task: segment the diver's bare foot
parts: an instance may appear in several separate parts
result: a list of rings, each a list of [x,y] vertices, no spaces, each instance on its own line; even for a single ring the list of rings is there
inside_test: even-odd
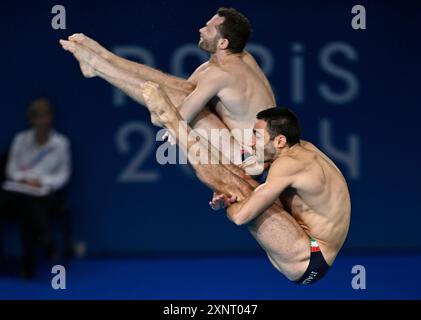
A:
[[[80,65],[81,73],[87,78],[95,77],[97,75],[94,68],[93,69],[92,64],[95,58],[95,54],[89,49],[78,44],[77,43],[65,40],[60,40],[60,44],[61,44],[64,50],[71,52],[78,61]]]
[[[151,113],[153,119],[157,120],[165,126],[167,126],[178,122],[179,118],[177,114],[176,110],[168,96],[159,86],[159,85],[153,82],[148,81],[143,84],[142,92],[145,103],[147,107]]]
[[[68,37],[68,40],[79,44],[88,48],[95,53],[102,56],[104,58],[106,58],[110,53],[110,52],[98,43],[98,42],[87,36],[82,33],[76,33]]]
[[[160,119],[155,113],[151,112],[151,123],[156,126],[159,127],[163,127],[164,125],[161,121]]]

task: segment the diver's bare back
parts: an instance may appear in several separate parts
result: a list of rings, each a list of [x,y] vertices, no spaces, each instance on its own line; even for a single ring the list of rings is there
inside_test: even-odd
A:
[[[298,223],[309,236],[316,239],[320,246],[327,263],[331,264],[342,246],[348,231],[351,209],[349,191],[345,180],[340,171],[325,159],[326,156],[312,150],[306,149],[300,146],[290,156],[294,158],[302,163],[303,169],[303,173],[299,179],[299,184],[297,188],[293,189],[289,189],[282,194],[281,198],[286,210],[291,213]]]

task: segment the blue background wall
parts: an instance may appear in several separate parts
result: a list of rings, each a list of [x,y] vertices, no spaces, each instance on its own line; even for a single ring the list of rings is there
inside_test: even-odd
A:
[[[39,95],[49,95],[57,108],[57,128],[72,140],[74,172],[69,192],[77,240],[84,241],[90,253],[261,252],[246,228],[239,228],[230,223],[222,212],[213,213],[207,206],[211,193],[197,181],[188,167],[175,165],[160,166],[155,159],[155,151],[162,142],[155,142],[156,129],[149,123],[149,116],[143,107],[124,97],[101,79],[83,79],[73,57],[61,49],[57,40],[82,31],[117,52],[133,51],[129,58],[148,63],[164,71],[186,77],[207,57],[196,48],[199,29],[214,13],[220,5],[232,6],[243,12],[251,21],[254,31],[249,48],[266,72],[277,95],[278,104],[292,108],[301,118],[305,138],[322,148],[341,168],[349,183],[353,205],[351,227],[345,247],[349,249],[408,249],[421,248],[421,238],[418,233],[421,224],[419,128],[420,78],[420,5],[378,1],[364,4],[367,11],[367,30],[352,30],[351,25],[353,1],[216,1],[212,2],[194,1],[62,1],[67,13],[67,30],[54,30],[51,26],[51,9],[56,1],[22,2],[7,1],[0,4],[1,19],[0,23],[2,75],[0,84],[1,102],[0,149],[5,150],[16,132],[25,128],[25,109],[30,100]],[[121,177],[130,164],[136,164],[135,173]]]

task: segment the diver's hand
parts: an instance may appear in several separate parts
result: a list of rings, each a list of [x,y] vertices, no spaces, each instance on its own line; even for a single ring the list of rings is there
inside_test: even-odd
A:
[[[210,207],[214,210],[218,210],[223,209],[229,206],[237,201],[237,196],[233,195],[232,196],[228,196],[224,194],[220,194],[213,197],[212,201],[209,202]]]

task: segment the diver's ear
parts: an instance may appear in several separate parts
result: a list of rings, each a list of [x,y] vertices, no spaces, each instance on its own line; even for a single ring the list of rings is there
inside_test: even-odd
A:
[[[226,38],[222,38],[220,39],[219,40],[219,48],[222,50],[226,50],[228,48],[229,44],[229,40]]]
[[[274,144],[275,148],[280,149],[280,148],[284,148],[287,144],[287,140],[285,136],[281,134],[274,138]]]

